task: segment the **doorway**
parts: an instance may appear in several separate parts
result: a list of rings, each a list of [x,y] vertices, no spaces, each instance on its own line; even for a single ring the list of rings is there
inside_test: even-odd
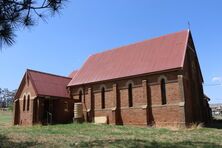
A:
[[[43,116],[43,124],[49,125],[47,124],[53,124],[53,112],[54,114],[53,107],[53,100],[51,99],[45,99],[44,101]]]

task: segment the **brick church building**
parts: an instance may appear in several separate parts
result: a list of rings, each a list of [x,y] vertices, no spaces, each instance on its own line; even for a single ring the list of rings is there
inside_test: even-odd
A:
[[[101,117],[105,118],[108,124],[122,125],[159,126],[185,126],[191,123],[200,122],[206,123],[210,121],[210,111],[208,101],[205,96],[203,90],[203,78],[191,33],[189,29],[148,40],[95,54],[89,57],[83,65],[78,71],[74,71],[67,77],[60,76],[31,70],[27,70],[22,80],[14,101],[14,124],[27,125],[51,123],[65,123],[72,122],[74,117],[74,103],[82,103],[82,119],[86,122],[95,122],[96,118]]]

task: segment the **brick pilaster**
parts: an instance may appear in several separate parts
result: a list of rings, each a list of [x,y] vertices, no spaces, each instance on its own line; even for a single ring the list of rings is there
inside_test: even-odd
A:
[[[179,104],[180,107],[184,109],[182,109],[181,122],[185,122],[185,101],[184,86],[184,80],[183,75],[178,75],[178,81],[179,87],[179,91],[181,98],[181,102]]]
[[[89,101],[88,99],[89,105],[89,109],[85,112],[87,112],[87,120],[88,122],[92,122],[94,117],[94,101],[92,88],[88,88],[88,97]]]
[[[149,99],[148,96],[148,92],[149,94],[148,89],[148,84],[147,80],[142,80],[143,94],[143,101],[144,103],[143,108],[146,113],[145,112],[146,116],[147,125],[150,124],[151,118],[151,111],[152,113],[151,109],[152,110],[150,102],[148,99]]]
[[[32,98],[31,100],[30,98],[30,111],[32,118],[31,117],[32,121],[31,120],[32,125],[33,125],[35,121],[34,108],[34,101],[35,103],[34,99],[36,98]]]
[[[148,94],[147,89],[148,91],[147,86],[147,80],[142,80],[143,93],[143,97],[144,101],[143,99],[144,105],[146,108],[148,104]]]
[[[118,90],[117,84],[113,84],[113,92],[112,107],[112,117],[111,122],[112,124],[116,124],[117,122],[118,114],[120,110],[119,109],[120,105],[119,107],[120,104],[118,104],[118,94],[117,90],[118,92],[117,88]]]

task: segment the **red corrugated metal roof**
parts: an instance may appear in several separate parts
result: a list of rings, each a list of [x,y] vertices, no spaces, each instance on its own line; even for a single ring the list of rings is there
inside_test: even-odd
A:
[[[189,30],[186,30],[148,40],[141,42],[118,48],[100,53],[90,56],[88,59],[69,84],[68,86],[78,85],[83,84],[113,79],[131,76],[150,73],[155,72],[177,68],[183,67],[183,63],[189,34]]]
[[[69,74],[68,77],[71,78],[72,78],[77,74],[78,70],[75,70]]]
[[[69,98],[69,95],[66,89],[66,87],[71,80],[71,78],[60,76],[52,74],[46,73],[41,72],[32,70],[27,70],[27,74],[28,74],[34,86],[35,90],[37,94],[38,95],[49,96],[53,96],[60,97]]]

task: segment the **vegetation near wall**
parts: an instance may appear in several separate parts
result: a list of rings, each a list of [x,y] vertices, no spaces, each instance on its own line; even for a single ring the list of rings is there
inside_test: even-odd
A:
[[[222,147],[222,125],[212,128],[199,128],[195,126],[190,129],[176,129],[178,128],[170,129],[158,128],[153,128],[126,126],[97,125],[93,124],[67,124],[59,125],[43,126],[37,125],[32,127],[16,126],[12,126],[12,112],[4,112],[0,111],[0,148],[9,147],[145,147],[174,148],[181,147],[185,148],[196,147],[202,148],[215,147]]]

